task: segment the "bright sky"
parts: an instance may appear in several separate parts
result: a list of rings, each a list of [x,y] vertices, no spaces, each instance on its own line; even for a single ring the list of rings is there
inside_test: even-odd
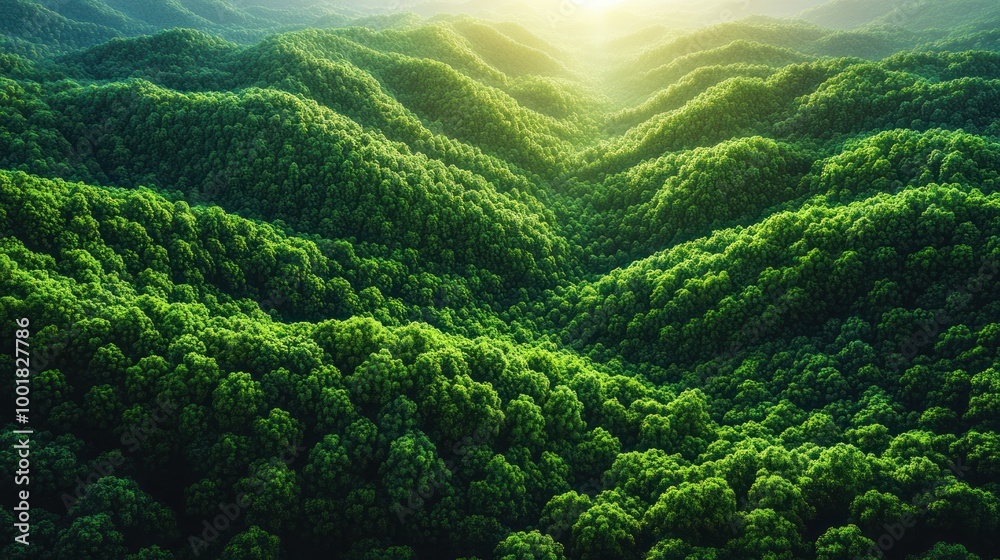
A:
[[[623,3],[623,0],[577,0],[587,7],[595,9],[605,9],[617,6]]]

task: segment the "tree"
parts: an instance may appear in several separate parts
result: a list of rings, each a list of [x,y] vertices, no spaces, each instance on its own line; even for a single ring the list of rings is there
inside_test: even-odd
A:
[[[873,531],[880,531],[884,525],[895,523],[907,516],[915,517],[919,511],[914,507],[905,503],[893,494],[883,493],[873,489],[868,491],[864,494],[856,497],[851,504],[850,509],[852,517],[857,521],[859,525]]]
[[[125,556],[124,540],[123,535],[116,528],[110,517],[104,513],[99,513],[95,515],[81,517],[74,519],[68,529],[61,533],[57,545],[56,559],[63,560],[79,559],[86,560],[95,560],[103,558],[120,558]]]
[[[494,556],[500,560],[561,560],[565,559],[563,545],[553,540],[551,536],[540,533],[536,531],[512,533],[499,544],[494,552]]]
[[[621,449],[621,444],[618,439],[601,427],[597,427],[586,434],[583,441],[579,442],[574,451],[573,462],[578,478],[584,478],[588,476],[595,476],[606,471],[613,463],[620,453]]]
[[[805,474],[810,480],[804,487],[809,504],[814,507],[837,508],[847,506],[850,502],[872,478],[872,469],[867,457],[851,445],[837,444],[836,446],[823,450],[817,460],[811,464]]]
[[[545,421],[542,410],[530,396],[522,394],[509,402],[505,410],[505,429],[511,445],[521,445],[536,452],[544,448],[546,442]]]
[[[341,437],[335,434],[327,434],[322,440],[313,447],[309,454],[308,463],[302,470],[304,479],[313,487],[319,489],[324,493],[331,496],[339,495],[341,491],[348,488],[352,480],[350,471],[351,461],[346,448],[341,442]]]
[[[507,462],[503,455],[498,454],[493,457],[486,466],[486,476],[484,480],[471,482],[469,486],[469,497],[471,505],[475,511],[497,519],[506,525],[513,525],[526,514],[526,503],[528,498],[525,485],[526,477],[520,468]]]
[[[282,461],[275,459],[268,460],[258,460],[251,465],[249,475],[238,482],[238,489],[246,494],[246,500],[250,502],[246,517],[247,523],[260,526],[264,530],[276,533],[295,526],[299,519],[301,504],[301,490],[298,474]]]
[[[964,416],[967,421],[974,422],[983,429],[990,429],[994,430],[999,427],[995,420],[1000,414],[1000,374],[995,369],[990,368],[975,375],[972,379],[972,395],[969,400],[969,406]]]
[[[174,557],[171,553],[157,545],[153,545],[153,546],[142,548],[137,553],[126,556],[126,560],[168,560]]]
[[[640,523],[628,513],[615,503],[597,503],[582,513],[572,527],[572,550],[582,558],[587,559],[612,558],[630,558],[634,556],[636,536],[639,532]]]
[[[421,505],[426,498],[434,495],[450,480],[451,474],[438,454],[435,445],[421,432],[417,431],[402,436],[390,443],[388,455],[379,472],[383,480],[390,499],[394,503],[405,505],[412,501]]]
[[[103,477],[88,487],[85,494],[74,502],[68,513],[81,518],[106,515],[117,529],[130,537],[164,543],[177,536],[176,522],[171,511],[151,498],[132,480],[111,475]]]
[[[908,557],[917,560],[932,560],[979,560],[979,556],[970,552],[962,544],[951,544],[939,542],[929,550],[922,554],[912,556]]]
[[[238,534],[231,539],[220,556],[220,560],[275,560],[279,559],[280,539],[276,536],[270,534],[256,525],[253,525],[245,531]]]
[[[266,417],[259,417],[254,420],[252,429],[255,450],[260,456],[278,458],[289,464],[298,455],[303,438],[303,429],[301,423],[284,410],[273,408]]]
[[[732,550],[734,554],[757,558],[779,559],[792,560],[803,556],[805,548],[800,537],[798,528],[793,522],[786,519],[770,508],[761,508],[746,513],[742,519],[742,535],[730,543],[727,547]]]
[[[853,524],[842,527],[832,527],[819,537],[816,543],[817,560],[833,560],[847,558],[864,557],[878,549],[875,543],[864,536],[859,528]]]
[[[356,368],[353,375],[347,377],[347,384],[351,393],[352,401],[364,405],[369,404],[379,406],[384,406],[398,395],[407,395],[413,386],[413,381],[402,361],[393,357],[388,349],[384,348],[372,354]]]
[[[388,345],[391,340],[390,333],[380,324],[371,318],[353,317],[345,321],[330,321],[318,324],[314,331],[313,337],[326,351],[331,353],[334,359],[333,363],[339,370],[349,375],[366,359],[373,353]]]
[[[693,458],[703,451],[711,441],[715,439],[715,430],[708,412],[704,395],[700,391],[690,390],[682,393],[667,405],[666,415],[670,420],[670,427],[667,436],[674,450],[678,451],[686,457]]]
[[[989,490],[971,487],[967,482],[957,482],[929,492],[927,508],[929,526],[952,533],[966,533],[970,534],[989,533],[996,531],[1000,521],[1000,500]]]
[[[583,405],[572,390],[564,385],[558,385],[553,390],[543,406],[543,411],[546,422],[546,427],[550,438],[574,440],[581,438],[586,424],[583,419]]]
[[[445,442],[459,442],[469,438],[479,441],[485,440],[497,434],[503,425],[504,417],[499,397],[490,385],[477,382],[463,372],[449,380],[439,376],[422,390],[421,408],[426,411],[426,425],[433,427],[433,433]]]
[[[722,544],[730,530],[729,519],[736,513],[736,500],[735,495],[722,478],[709,478],[698,483],[684,482],[663,492],[655,503],[647,512],[643,520],[643,525],[657,536],[666,535],[684,538],[697,544],[710,545]]]
[[[543,508],[539,520],[543,533],[551,535],[553,539],[561,542],[570,540],[571,530],[582,513],[588,510],[592,504],[590,497],[585,494],[580,494],[575,491],[570,491],[552,497]]]
[[[800,487],[793,484],[786,479],[778,475],[768,475],[757,479],[749,490],[747,497],[748,503],[757,508],[769,509],[801,528],[805,527],[806,523],[815,516],[816,510],[806,502]]]
[[[213,408],[218,424],[226,431],[245,431],[263,410],[265,405],[265,399],[260,383],[252,378],[249,373],[239,372],[233,372],[220,382],[213,392]]]

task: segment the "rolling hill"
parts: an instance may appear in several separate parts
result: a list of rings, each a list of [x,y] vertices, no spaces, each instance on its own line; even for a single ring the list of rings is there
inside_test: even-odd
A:
[[[617,7],[581,6],[548,23],[544,6],[510,2],[231,2],[224,0],[71,0],[50,4],[0,1],[0,338],[0,381],[13,392],[30,379],[30,405],[4,427],[0,464],[15,472],[20,429],[31,427],[30,531],[21,531],[14,497],[29,484],[3,478],[2,558],[55,560],[280,559],[713,560],[997,560],[1000,534],[1000,48],[994,2],[927,0],[901,7],[852,2],[677,3],[627,2]]]

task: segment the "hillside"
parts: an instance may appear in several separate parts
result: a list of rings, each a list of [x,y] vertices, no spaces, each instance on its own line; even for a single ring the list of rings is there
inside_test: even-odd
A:
[[[835,0],[812,7],[797,14],[797,18],[822,26],[835,29],[851,29],[863,26],[885,16],[897,7],[889,3],[870,2],[862,0]]]
[[[1000,560],[1000,33],[995,2],[927,0],[901,6],[852,2],[596,2],[558,11],[523,2],[111,0],[3,1],[7,15],[0,24],[0,332],[0,381],[23,414],[5,420],[0,462],[11,474],[24,467],[17,449],[30,428],[30,478],[3,477],[0,558],[16,560],[272,560],[326,558],[350,560]]]

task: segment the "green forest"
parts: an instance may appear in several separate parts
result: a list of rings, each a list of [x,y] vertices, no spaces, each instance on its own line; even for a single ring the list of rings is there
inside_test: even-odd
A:
[[[996,0],[507,0],[452,3],[428,0],[0,0],[0,382],[2,393],[0,555],[4,560],[998,560],[1000,551],[1000,5]]]

